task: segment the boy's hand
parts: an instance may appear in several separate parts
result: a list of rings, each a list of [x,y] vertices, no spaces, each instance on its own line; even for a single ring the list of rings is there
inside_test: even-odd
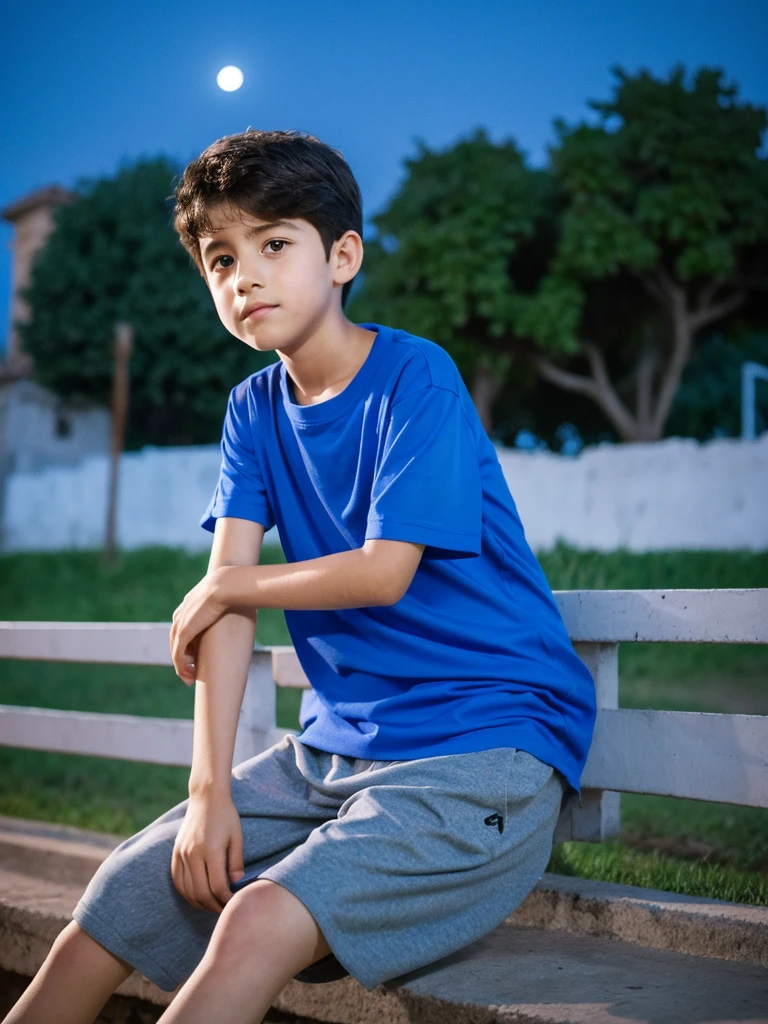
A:
[[[207,909],[220,913],[233,894],[228,883],[237,881],[244,874],[241,820],[231,799],[218,795],[214,797],[190,797],[185,817],[176,838],[171,863],[171,873],[175,887],[193,907]]]
[[[218,582],[219,578],[215,572],[204,577],[185,597],[183,601],[173,613],[173,622],[169,637],[172,660],[176,673],[188,686],[195,682],[197,649],[200,635],[211,625],[218,620],[227,609],[219,594]]]

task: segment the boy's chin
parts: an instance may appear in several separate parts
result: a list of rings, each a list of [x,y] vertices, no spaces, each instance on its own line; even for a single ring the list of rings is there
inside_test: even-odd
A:
[[[242,339],[244,343],[256,351],[263,352],[273,351],[277,346],[277,345],[273,343],[259,342],[256,338],[248,337],[250,338]]]
[[[274,350],[279,344],[264,338],[260,338],[256,335],[244,335],[241,333],[230,332],[237,338],[245,344],[257,351],[264,352]]]
[[[245,338],[244,340],[246,344],[256,352],[272,352],[283,347],[280,340],[276,341],[273,338],[271,341],[259,340],[255,338]]]

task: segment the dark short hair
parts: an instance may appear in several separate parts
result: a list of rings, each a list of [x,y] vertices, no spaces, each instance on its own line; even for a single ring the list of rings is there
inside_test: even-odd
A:
[[[173,226],[201,273],[205,277],[198,238],[214,230],[209,213],[222,203],[229,203],[252,215],[267,221],[300,217],[312,224],[320,234],[328,261],[333,243],[351,228],[362,236],[362,203],[360,190],[349,166],[340,153],[308,133],[295,130],[262,131],[249,127],[245,132],[219,138],[186,167],[174,189]],[[342,307],[352,285],[351,279],[342,287]]]

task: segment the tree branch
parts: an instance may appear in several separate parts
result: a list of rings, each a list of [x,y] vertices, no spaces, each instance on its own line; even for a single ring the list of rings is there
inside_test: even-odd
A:
[[[545,357],[538,355],[533,355],[532,362],[543,378],[566,390],[583,394],[597,401],[597,389],[593,378],[569,372],[557,366]]]
[[[725,276],[721,276],[712,279],[703,286],[699,295],[695,312],[697,314],[709,306],[713,299],[715,293],[727,280]]]
[[[566,390],[586,395],[595,401],[603,410],[622,438],[628,441],[636,439],[637,427],[635,420],[625,406],[611,384],[602,354],[593,343],[587,341],[580,344],[589,361],[593,377],[572,373],[557,366],[545,357],[537,354],[532,356],[533,364],[544,378]]]
[[[653,434],[660,438],[673,400],[678,390],[683,370],[689,361],[693,337],[692,316],[686,308],[684,298],[685,293],[681,291],[684,301],[673,309],[673,347],[672,354],[662,378],[653,418]]]
[[[640,274],[639,279],[647,291],[656,299],[663,304],[667,304],[669,300],[667,295],[661,286],[655,281],[651,275],[647,274]]]
[[[684,308],[686,296],[684,289],[673,279],[663,266],[659,265],[656,270],[658,281],[668,300],[670,305],[674,308]]]
[[[689,323],[691,331],[694,332],[704,326],[723,317],[743,304],[747,296],[746,291],[738,291],[723,301],[707,307],[698,309],[689,315]]]
[[[640,436],[647,435],[651,440],[652,428],[652,389],[654,375],[658,358],[658,353],[652,342],[650,328],[646,328],[646,338],[637,368],[636,403],[636,414]]]
[[[589,341],[582,341],[581,345],[588,358],[598,392],[598,402],[614,424],[621,435],[626,440],[636,439],[637,433],[637,422],[620,398],[611,384],[603,354],[595,344]]]

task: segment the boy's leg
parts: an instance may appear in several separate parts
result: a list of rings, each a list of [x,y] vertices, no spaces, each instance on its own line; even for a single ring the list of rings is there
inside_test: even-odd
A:
[[[220,1020],[232,1024],[255,1024],[260,1023],[276,996],[296,973],[332,952],[315,921],[303,903],[277,883],[259,879],[233,896],[221,913],[204,958],[173,999],[169,1008],[159,1020],[164,1024],[207,1024]],[[131,966],[106,950],[73,921],[59,935],[40,970],[2,1024],[91,1024],[117,987],[134,971]]]
[[[321,930],[305,905],[289,891],[277,883],[266,880],[257,880],[238,892],[226,905],[220,915],[204,957],[179,991],[157,1024],[209,1024],[220,1021],[230,1024],[260,1024],[276,996],[294,975],[331,952]]]
[[[56,938],[46,959],[30,984],[4,1020],[2,1024],[92,1024],[113,992],[134,971],[131,966],[108,951],[83,930],[72,920]]]
[[[192,974],[206,953],[220,914],[191,906],[173,884],[170,868],[174,845],[189,802],[184,800],[116,848],[99,867],[72,913],[83,930],[166,992],[176,991]],[[297,765],[292,733],[281,743],[237,766],[232,772],[231,793],[241,819],[245,876],[256,879],[264,867],[279,861],[333,815],[340,801],[312,802],[311,780],[302,775],[303,763]],[[333,755],[317,752],[322,767]]]

